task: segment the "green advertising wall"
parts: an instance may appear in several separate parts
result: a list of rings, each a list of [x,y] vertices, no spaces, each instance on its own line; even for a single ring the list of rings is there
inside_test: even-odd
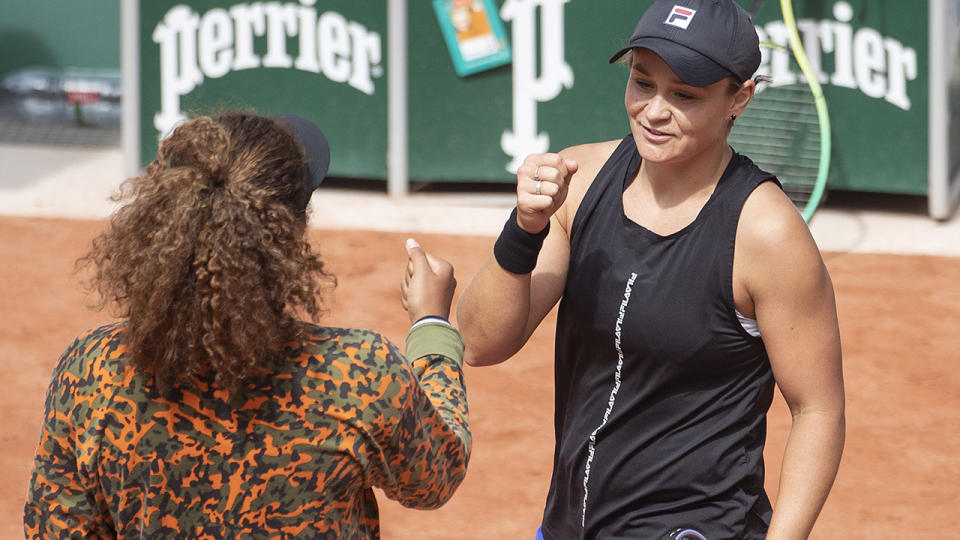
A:
[[[609,54],[624,42],[649,0],[496,0],[513,49],[514,63],[465,77],[457,76],[430,1],[408,0],[409,50],[409,167],[412,180],[513,182],[507,166],[527,149],[556,151],[576,143],[621,137],[628,131],[621,100],[626,73],[623,67],[606,63]],[[140,3],[142,157],[145,163],[154,155],[159,132],[153,120],[162,109],[161,41],[153,35],[176,5],[185,6],[185,24],[195,17],[194,46],[199,46],[202,23],[211,45],[194,50],[193,82],[179,78],[178,111],[207,111],[223,106],[250,106],[267,113],[296,111],[316,119],[330,135],[333,157],[330,174],[347,177],[384,179],[386,172],[386,86],[387,46],[385,1],[327,0],[271,3],[294,13],[284,41],[287,57],[298,60],[304,22],[315,25],[317,58],[289,68],[268,66],[270,28],[252,29],[249,49],[260,64],[223,67],[222,56],[237,53],[222,32],[228,19],[237,27],[230,10],[263,3],[194,0],[188,3],[160,0]],[[927,188],[928,2],[893,0],[794,0],[794,7],[812,60],[818,66],[832,119],[833,147],[830,187],[838,189],[924,194]],[[30,65],[111,69],[119,67],[119,1],[89,0],[82,2],[0,0],[0,75]],[[760,28],[780,19],[779,1],[767,0],[755,20]],[[211,73],[205,73],[196,54],[206,54]],[[266,24],[290,24],[274,13]],[[960,168],[954,144],[951,172]],[[178,46],[186,34],[174,28]],[[738,0],[746,7],[754,0]]]
[[[928,149],[928,2],[892,0],[821,0],[792,2],[807,54],[814,66],[819,66],[820,80],[830,113],[833,144],[828,188],[914,194],[927,193]],[[779,2],[767,1],[757,18],[758,27],[780,18]]]
[[[318,2],[282,3],[194,1],[187,3],[171,1],[140,2],[142,162],[147,163],[155,156],[158,139],[184,114],[213,112],[225,108],[251,108],[263,114],[294,113],[309,117],[323,127],[331,148],[330,176],[384,178],[386,166],[386,14],[384,2],[358,2],[351,0],[325,0]]]
[[[844,1],[794,2],[798,20],[816,21],[813,28],[801,29],[807,39],[819,43],[823,87],[831,117],[833,147],[829,188],[900,193],[923,194],[927,192],[928,148],[928,3],[924,1],[874,0],[848,0]],[[768,2],[762,17],[780,17],[775,3]],[[837,60],[849,56],[849,61]]]
[[[146,163],[155,152],[157,138],[175,115],[225,106],[250,106],[265,113],[298,112],[316,120],[329,135],[332,153],[331,175],[358,178],[386,177],[386,68],[388,61],[385,2],[341,0],[259,3],[192,1],[186,4],[166,0],[141,3],[142,157]],[[463,77],[457,75],[431,2],[408,0],[409,177],[415,181],[458,182],[514,182],[511,172],[528,152],[557,151],[574,144],[623,137],[628,131],[622,100],[627,68],[606,62],[611,54],[625,42],[649,0],[496,0],[512,49],[512,63]],[[812,63],[818,67],[831,114],[834,144],[829,184],[834,189],[924,194],[927,189],[927,3],[895,0],[797,0],[794,6]],[[754,20],[765,33],[780,21],[779,2],[767,0]],[[275,11],[253,16],[254,6]]]
[[[832,118],[833,148],[829,187],[841,189],[926,194],[927,144],[927,2],[905,2],[898,0],[794,1],[795,11],[809,54],[822,73],[821,81]],[[426,3],[411,3],[411,83],[411,177],[443,181],[473,180],[514,181],[504,166],[510,159],[501,145],[501,135],[511,128],[516,81],[511,65],[465,78],[457,77]],[[550,99],[534,103],[537,134],[548,137],[550,152],[573,144],[620,137],[628,132],[622,101],[626,75],[624,67],[607,64],[607,58],[627,40],[638,17],[652,1],[606,0],[602,2],[571,0],[563,5],[564,28],[549,28],[543,21],[543,7],[537,13],[536,40],[542,40],[544,34],[563,34],[564,59],[572,71],[571,83]],[[759,28],[782,19],[778,1],[766,1],[754,21]],[[539,57],[535,77],[544,74],[550,64]],[[506,20],[512,38],[517,36],[516,20]],[[505,4],[530,5],[534,2],[508,0],[500,3],[502,12]],[[753,0],[739,0],[747,8]],[[520,44],[513,43],[515,56]]]
[[[120,69],[120,33],[118,0],[84,0],[80,2],[68,2],[61,0],[0,0],[0,60],[0,77],[14,70],[34,66],[66,68]]]
[[[528,70],[515,76],[513,64],[463,78],[457,77],[429,2],[410,3],[410,50],[410,158],[411,178],[441,181],[475,181],[514,182],[514,177],[506,167],[515,158],[505,153],[501,140],[505,132],[515,132],[514,125],[525,111],[535,123],[527,138],[542,136],[546,145],[541,150],[558,151],[573,144],[621,137],[630,131],[623,110],[623,92],[628,70],[618,64],[611,65],[606,61],[628,38],[636,21],[634,14],[624,18],[623,13],[641,13],[637,0],[606,0],[599,2],[581,0],[546,2],[562,13],[565,28],[544,30],[541,26],[542,12],[530,1],[497,1],[503,14],[505,3],[516,13],[506,21],[516,63],[520,45],[514,40],[517,35],[537,43],[547,43],[548,53],[538,46]],[[542,85],[547,95],[556,94],[552,99],[538,101],[529,94],[536,94],[536,80]],[[569,77],[564,77],[559,62],[569,65]],[[541,60],[550,58],[545,66]]]

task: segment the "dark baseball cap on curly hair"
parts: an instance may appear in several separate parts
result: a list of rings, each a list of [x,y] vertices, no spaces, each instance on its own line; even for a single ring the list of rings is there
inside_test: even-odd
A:
[[[326,137],[317,125],[308,119],[298,115],[282,114],[271,116],[271,119],[282,122],[291,127],[298,141],[305,151],[307,159],[307,175],[305,179],[305,190],[308,201],[310,195],[324,180],[330,164],[330,150]]]
[[[756,30],[746,11],[733,0],[657,0],[641,17],[627,45],[616,52],[610,60],[611,64],[633,48],[646,48],[660,56],[683,82],[692,86],[704,87],[731,76],[742,82],[750,78],[759,67],[761,56]]]

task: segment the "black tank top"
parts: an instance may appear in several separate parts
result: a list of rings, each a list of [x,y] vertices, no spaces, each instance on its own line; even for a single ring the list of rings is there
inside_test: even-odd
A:
[[[696,527],[710,540],[764,538],[772,509],[763,488],[766,415],[773,396],[774,380],[763,342],[745,331],[738,320],[733,300],[732,271],[736,230],[743,202],[760,183],[775,178],[735,152],[713,193],[692,223],[668,237],[655,234],[625,217],[622,195],[641,163],[632,135],[626,137],[608,160],[584,196],[573,222],[568,277],[557,320],[555,382],[555,450],[553,475],[542,525],[546,540],[629,538],[658,539],[676,527]]]

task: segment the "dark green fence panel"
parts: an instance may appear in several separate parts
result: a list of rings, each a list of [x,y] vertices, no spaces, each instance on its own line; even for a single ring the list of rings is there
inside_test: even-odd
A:
[[[833,147],[829,186],[836,189],[918,194],[927,193],[928,149],[928,1],[873,0],[819,1],[794,2],[798,24],[813,65],[820,65],[821,80],[831,117]],[[780,18],[778,2],[768,2],[759,20],[761,26],[766,21]]]
[[[120,40],[119,9],[119,0],[85,0],[78,2],[58,0],[0,0],[0,77],[14,70],[34,66],[67,68],[120,69],[119,44]]]
[[[535,151],[558,151],[566,146],[589,141],[622,137],[628,130],[621,101],[627,72],[620,66],[607,64],[607,60],[629,35],[635,22],[633,13],[639,13],[636,0],[606,0],[602,2],[551,0],[510,0],[498,2],[513,48],[513,64],[466,77],[457,77],[428,2],[411,2],[410,85],[410,178],[440,181],[514,181],[510,171],[526,154]]]
[[[427,3],[411,2],[411,145],[410,156],[411,178],[444,181],[513,181],[506,164],[515,158],[516,148],[557,151],[571,144],[622,137],[628,130],[622,103],[626,68],[606,63],[610,55],[626,40],[649,1],[507,0],[499,3],[513,44],[514,65],[463,78],[457,77]],[[799,26],[810,57],[819,68],[833,123],[833,149],[830,187],[843,189],[921,194],[927,191],[927,3],[892,0],[794,1]],[[780,38],[777,22],[782,20],[778,1],[767,0],[754,20],[763,33]],[[511,146],[506,139],[510,133],[521,139]],[[795,77],[788,73],[774,73],[774,78]],[[569,74],[558,74],[558,70],[569,66]],[[739,0],[747,8],[753,0]]]
[[[153,1],[140,3],[142,161],[149,162],[155,154],[158,137],[164,134],[187,112],[211,112],[226,107],[249,107],[266,114],[293,112],[309,117],[319,124],[329,137],[332,157],[330,175],[349,177],[383,178],[386,165],[386,17],[385,3],[348,0],[330,0],[315,2],[273,2]]]
[[[181,113],[244,105],[269,113],[293,110],[315,118],[329,134],[334,157],[330,174],[361,178],[386,177],[386,3],[381,1],[330,0],[273,2],[158,1],[140,2],[142,161],[150,161],[161,133]],[[496,3],[513,47],[514,63],[463,78],[456,75],[430,2],[409,0],[409,93],[410,176],[412,180],[513,182],[510,170],[527,152],[559,149],[581,142],[617,138],[628,132],[621,99],[626,76],[623,66],[606,64],[609,53],[624,41],[649,0],[500,0]],[[831,114],[834,143],[829,186],[840,189],[923,194],[927,191],[928,119],[928,2],[892,0],[795,0],[796,14],[811,57],[818,67]],[[119,64],[119,2],[113,0],[0,2],[4,15],[0,20],[0,73],[36,64],[64,67],[117,68]],[[779,1],[767,0],[755,21],[762,31],[780,19]],[[301,45],[317,53],[301,52]]]

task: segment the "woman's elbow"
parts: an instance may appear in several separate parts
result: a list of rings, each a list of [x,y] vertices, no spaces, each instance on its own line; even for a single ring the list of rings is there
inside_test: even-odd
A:
[[[420,510],[434,510],[439,508],[446,504],[453,496],[465,478],[467,469],[466,460],[462,464],[449,473],[439,486],[433,486],[426,489],[414,491],[399,500],[401,505],[408,508]]]
[[[474,367],[484,367],[499,364],[512,357],[515,352],[513,352],[488,348],[484,350],[476,346],[471,347],[468,341],[464,353],[464,362],[468,365]]]

